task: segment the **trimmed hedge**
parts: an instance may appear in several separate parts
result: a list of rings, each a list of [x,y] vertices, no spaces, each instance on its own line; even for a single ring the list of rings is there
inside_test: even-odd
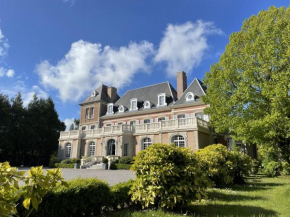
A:
[[[132,186],[134,181],[132,180],[128,180],[130,181],[120,183],[115,185],[111,187],[111,194],[112,198],[111,205],[113,210],[121,209],[126,208],[132,205],[131,195],[129,193],[130,189]]]
[[[66,159],[61,161],[60,163],[63,164],[70,164],[79,163],[82,161],[78,158],[73,158],[71,159]]]
[[[57,163],[56,162],[55,167],[62,168],[74,168],[74,163],[69,164],[63,163]]]
[[[112,195],[109,188],[108,184],[100,180],[94,178],[90,178],[84,179],[79,178],[69,181],[68,180],[69,188],[63,186],[59,186],[51,191],[44,197],[42,202],[39,207],[38,211],[34,211],[31,216],[52,217],[61,216],[61,217],[84,216],[97,216],[101,214],[104,208],[111,207]]]
[[[117,168],[117,169],[130,170],[130,169],[132,165],[133,164],[115,164]]]

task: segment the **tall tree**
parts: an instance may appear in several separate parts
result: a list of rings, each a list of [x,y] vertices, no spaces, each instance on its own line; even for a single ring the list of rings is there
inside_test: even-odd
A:
[[[78,130],[79,129],[79,125],[80,119],[74,119],[74,122],[75,128],[73,129]]]
[[[244,141],[245,143],[270,144],[279,149],[289,153],[284,157],[289,162],[290,150],[289,145],[290,129],[290,19],[290,7],[286,8],[270,7],[267,11],[263,10],[257,16],[253,16],[245,20],[240,31],[232,34],[229,43],[226,47],[225,51],[220,58],[219,62],[211,66],[211,71],[205,74],[204,83],[208,87],[207,94],[203,99],[205,103],[209,103],[210,107],[206,109],[206,112],[211,115],[211,121],[217,132],[228,132],[232,134],[235,139]]]
[[[73,122],[70,126],[69,130],[71,131],[74,130],[74,126]]]

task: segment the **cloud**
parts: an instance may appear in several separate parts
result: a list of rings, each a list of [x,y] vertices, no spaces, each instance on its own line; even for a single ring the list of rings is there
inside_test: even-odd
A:
[[[149,68],[145,60],[154,53],[153,44],[145,41],[139,43],[131,42],[128,46],[124,46],[119,48],[113,48],[109,46],[102,47],[102,45],[98,43],[92,43],[81,40],[73,43],[68,53],[56,65],[52,65],[49,61],[45,60],[36,66],[36,71],[40,78],[41,83],[46,87],[55,89],[59,91],[59,96],[62,101],[77,101],[86,93],[96,88],[103,83],[109,85],[121,88],[130,84],[134,75],[141,71],[148,72]]]
[[[7,54],[7,53],[9,46],[7,38],[6,39],[2,32],[0,28],[0,58],[6,56]]]
[[[15,73],[13,69],[9,69],[6,73],[7,77],[13,77]]]
[[[77,0],[63,0],[64,3],[68,3],[70,6],[71,7],[75,5],[76,1]]]
[[[13,77],[15,73],[13,69],[10,69],[8,70],[2,67],[0,67],[0,77],[6,76],[9,77]]]
[[[164,36],[161,41],[156,55],[154,59],[155,63],[159,63],[162,62],[166,63],[166,72],[168,76],[175,76],[177,71],[186,71],[187,73],[191,73],[192,69],[200,64],[206,51],[209,47],[207,40],[208,35],[221,35],[223,34],[222,30],[216,28],[212,22],[205,22],[199,19],[196,23],[188,22],[178,25],[169,24],[164,32]]]
[[[73,125],[74,123],[74,118],[68,118],[63,121],[65,123],[66,127],[66,131],[69,131],[69,129],[72,123]]]

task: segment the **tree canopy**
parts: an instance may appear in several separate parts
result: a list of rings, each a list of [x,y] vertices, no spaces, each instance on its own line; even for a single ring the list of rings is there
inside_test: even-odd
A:
[[[204,102],[210,104],[210,107],[206,109],[206,113],[210,114],[212,123],[218,133],[228,132],[237,140],[241,140],[246,143],[266,144],[267,143],[275,144],[281,148],[289,149],[290,125],[290,7],[286,8],[271,7],[267,10],[263,10],[257,15],[251,17],[245,20],[240,31],[231,34],[228,45],[217,63],[211,66],[210,72],[207,72],[204,79],[204,83],[207,87],[207,95],[202,98]]]

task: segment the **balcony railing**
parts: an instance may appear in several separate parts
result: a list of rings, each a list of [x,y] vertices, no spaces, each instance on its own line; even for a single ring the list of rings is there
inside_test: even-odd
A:
[[[135,134],[137,133],[152,132],[152,133],[157,132],[170,130],[185,129],[196,128],[201,127],[204,129],[208,130],[208,122],[195,117],[193,118],[175,119],[164,121],[145,124],[132,125],[128,125],[106,126],[102,128],[99,128],[91,130],[83,130],[85,131],[77,130],[60,133],[60,139],[69,139],[88,138],[97,136],[127,133],[131,133]]]

